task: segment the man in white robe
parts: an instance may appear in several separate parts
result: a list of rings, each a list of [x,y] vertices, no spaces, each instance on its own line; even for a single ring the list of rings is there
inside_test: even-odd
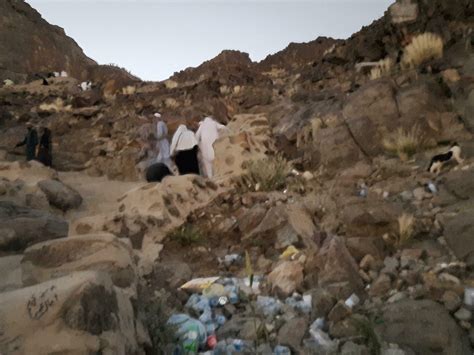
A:
[[[197,139],[201,155],[201,164],[204,171],[203,172],[205,177],[212,178],[213,176],[213,162],[215,158],[215,154],[213,146],[214,142],[219,138],[219,131],[227,130],[227,127],[217,122],[211,117],[206,117],[200,124],[200,126],[196,134],[196,139]]]

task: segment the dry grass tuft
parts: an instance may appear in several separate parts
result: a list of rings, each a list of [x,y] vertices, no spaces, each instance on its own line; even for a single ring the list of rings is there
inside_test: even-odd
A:
[[[404,54],[402,60],[402,68],[417,68],[422,64],[430,60],[442,58],[443,54],[443,41],[441,37],[435,34],[431,33],[424,33],[415,37],[414,37],[411,43],[405,47]]]
[[[373,67],[371,70],[370,74],[370,78],[371,80],[375,80],[385,76],[389,76],[392,72],[394,67],[394,61],[390,58],[388,57],[384,59],[379,61],[377,66]]]
[[[412,239],[414,235],[414,222],[415,220],[413,215],[404,213],[398,218],[399,232],[398,239],[396,245],[398,247],[400,247],[404,245]]]
[[[406,160],[418,151],[419,151],[430,146],[430,142],[425,137],[423,133],[416,124],[409,131],[402,128],[397,129],[396,131],[389,134],[382,140],[382,144],[385,150],[390,153],[398,156],[402,160]]]
[[[284,187],[286,182],[286,179],[289,174],[291,169],[289,164],[283,156],[279,155],[275,155],[262,159],[249,162],[247,166],[247,172],[242,178],[242,184],[248,188],[257,191],[274,191]]]
[[[56,98],[56,100],[50,103],[44,103],[39,106],[39,109],[44,112],[62,112],[69,111],[73,108],[72,107],[71,105],[65,105],[63,100],[60,98]]]

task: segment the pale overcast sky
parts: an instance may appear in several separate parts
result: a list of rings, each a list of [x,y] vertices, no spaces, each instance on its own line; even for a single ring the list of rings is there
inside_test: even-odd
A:
[[[268,55],[283,49],[291,42],[308,42],[322,35],[344,39],[381,16],[392,2],[391,0],[245,0],[31,0],[26,0],[48,21],[64,28],[67,34],[76,40],[88,56],[102,64],[114,63],[126,68],[144,80],[162,80],[190,66],[196,66],[214,57],[224,49],[234,49],[249,53],[253,61],[260,61]]]

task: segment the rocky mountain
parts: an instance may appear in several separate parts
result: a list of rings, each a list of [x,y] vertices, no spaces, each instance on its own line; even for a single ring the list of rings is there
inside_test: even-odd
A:
[[[44,72],[60,71],[64,70],[79,79],[86,76],[86,72],[89,66],[97,65],[94,61],[86,56],[74,40],[66,35],[62,28],[51,25],[42,18],[40,14],[24,1],[18,0],[5,0],[0,3],[0,80],[10,79],[18,82],[27,75]]]
[[[474,245],[472,241],[474,202],[474,4],[467,0],[398,0],[383,16],[344,41],[321,38],[305,44],[294,44],[259,63],[253,63],[245,53],[226,51],[197,67],[187,69],[160,83],[143,82],[117,67],[90,65],[86,77],[54,78],[47,85],[22,75],[20,83],[0,87],[0,265],[4,276],[0,281],[0,353],[79,353],[168,354],[185,347],[191,352],[269,354],[472,354],[474,347]],[[204,115],[212,115],[228,128],[215,143],[214,179],[191,175],[166,177],[161,183],[145,183],[139,171],[139,129],[159,110],[172,133],[181,122],[195,129]],[[24,162],[24,150],[13,146],[24,137],[26,121],[53,130],[53,170],[35,162]],[[456,142],[461,152],[441,167],[441,172],[427,171],[433,156],[447,153]],[[93,80],[92,89],[83,92],[77,87],[82,79]],[[23,2],[6,1],[20,8]]]

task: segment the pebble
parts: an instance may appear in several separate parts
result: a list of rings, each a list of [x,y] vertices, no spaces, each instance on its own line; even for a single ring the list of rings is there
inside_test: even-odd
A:
[[[455,318],[461,321],[470,321],[472,318],[472,312],[464,308],[461,308],[454,314]]]
[[[365,271],[374,270],[375,268],[375,259],[372,255],[368,254],[364,256],[359,265],[361,269]]]
[[[402,292],[398,292],[392,296],[386,301],[389,303],[394,303],[398,302],[407,298],[406,294]]]
[[[444,294],[443,293],[442,300],[446,309],[452,312],[456,311],[460,307],[462,302],[460,297],[455,293],[455,292],[447,290]]]
[[[438,276],[440,281],[452,283],[456,285],[460,285],[461,283],[461,281],[456,277],[448,273],[442,273]]]
[[[397,270],[399,266],[399,262],[397,258],[393,257],[386,257],[384,260],[384,267],[381,271],[381,273],[386,274],[391,274],[395,276]]]

